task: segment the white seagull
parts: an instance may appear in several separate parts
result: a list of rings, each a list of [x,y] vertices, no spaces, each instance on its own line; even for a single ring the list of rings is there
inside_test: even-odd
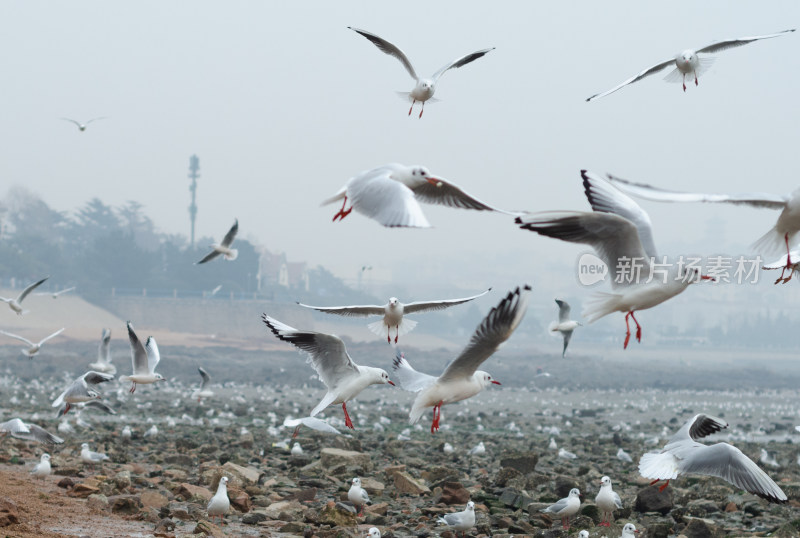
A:
[[[76,286],[71,287],[54,292],[38,292],[34,294],[38,296],[49,295],[54,299],[56,299],[60,296],[76,289]]]
[[[508,214],[514,214],[497,209],[482,202],[448,181],[431,175],[427,168],[420,166],[409,166],[393,163],[359,173],[353,177],[332,197],[322,202],[322,206],[343,200],[342,207],[331,220],[344,219],[353,209],[387,227],[416,227],[427,228],[431,226],[421,209],[419,202],[480,211],[495,211]],[[350,207],[346,209],[349,199]]]
[[[42,428],[34,424],[25,423],[20,418],[14,418],[0,424],[0,435],[6,435],[10,434],[13,437],[25,440],[36,441],[41,443],[54,444],[59,444],[63,443],[63,439],[51,434]]]
[[[361,485],[361,481],[359,477],[352,478],[352,484],[348,492],[348,498],[353,505],[359,510],[357,516],[359,517],[363,516],[364,507],[370,502],[369,496],[366,490]]]
[[[44,338],[37,343],[32,342],[24,337],[1,330],[0,333],[23,342],[27,344],[30,347],[22,349],[22,352],[31,359],[39,352],[43,344],[52,338],[60,334],[66,329],[61,327],[61,329]]]
[[[201,382],[200,387],[193,392],[192,399],[197,398],[199,404],[203,398],[208,398],[213,397],[214,393],[211,389],[207,387],[210,381],[210,377],[206,371],[201,367],[197,367],[201,377]]]
[[[383,320],[368,324],[369,329],[374,333],[381,336],[386,336],[387,342],[391,342],[390,332],[393,327],[397,331],[394,340],[396,344],[400,335],[408,333],[416,326],[417,322],[403,317],[406,314],[421,313],[441,310],[471,301],[488,293],[493,288],[489,289],[479,294],[467,298],[415,302],[404,304],[395,297],[391,297],[386,305],[360,305],[325,307],[308,305],[297,302],[298,305],[326,313],[349,317],[364,317],[378,315],[383,316]]]
[[[102,463],[102,461],[109,460],[109,457],[105,453],[101,453],[90,451],[88,443],[82,443],[80,457],[83,462],[89,464],[93,467],[95,463]]]
[[[557,322],[552,322],[549,327],[550,334],[560,333],[563,338],[563,344],[562,357],[564,357],[574,330],[581,325],[579,322],[569,319],[570,315],[571,307],[566,301],[555,299],[555,301],[559,308],[559,318]]]
[[[400,387],[405,390],[418,393],[414,401],[409,416],[409,423],[413,424],[419,421],[426,408],[433,407],[433,419],[430,433],[438,432],[441,407],[446,404],[461,401],[477,394],[490,384],[501,385],[486,372],[476,369],[485,361],[510,337],[525,315],[530,290],[530,286],[526,285],[509,292],[487,315],[477,328],[466,348],[453,360],[447,365],[444,371],[438,378],[415,370],[398,350],[394,360],[393,368]]]
[[[50,277],[46,277],[30,285],[23,290],[17,298],[10,298],[0,297],[0,301],[7,303],[12,310],[18,315],[22,315],[28,312],[22,309],[21,304],[24,299],[36,288],[46,281]]]
[[[30,472],[35,478],[43,479],[51,473],[51,469],[50,460],[51,458],[49,454],[45,453],[41,455],[40,462],[34,466]]]
[[[613,312],[625,312],[626,334],[623,347],[627,348],[631,336],[629,318],[636,324],[636,339],[641,342],[641,327],[635,317],[635,311],[651,308],[681,293],[691,284],[700,280],[715,280],[707,275],[700,275],[699,270],[674,264],[663,270],[664,264],[659,264],[653,240],[650,218],[633,200],[602,178],[586,171],[581,170],[585,193],[594,211],[550,211],[531,214],[515,219],[520,228],[565,241],[591,245],[614,275],[611,284],[616,293],[599,293],[587,306],[582,314],[591,323]]]
[[[367,537],[368,538],[381,538],[381,534],[380,530],[376,527],[372,527],[368,530]]]
[[[160,360],[160,356],[156,341],[152,336],[148,337],[145,345],[143,345],[136,335],[129,320],[127,326],[132,356],[133,375],[129,376],[121,376],[119,381],[123,382],[132,381],[132,386],[129,392],[134,394],[137,384],[151,384],[156,382],[166,380],[159,374],[154,372]]]
[[[209,501],[207,508],[208,517],[212,518],[216,516],[220,516],[220,523],[224,526],[224,517],[230,509],[230,502],[227,493],[227,487],[228,477],[222,476],[219,481],[217,490],[215,494]]]
[[[665,69],[674,64],[676,68],[664,78],[671,83],[682,79],[684,93],[686,90],[685,77],[693,74],[695,85],[698,85],[698,76],[706,70],[713,62],[714,58],[701,57],[700,54],[710,54],[745,45],[760,40],[777,37],[796,30],[791,29],[772,34],[723,40],[695,50],[689,49],[677,54],[672,58],[663,61],[644,70],[611,89],[594,95],[586,99],[587,102],[606,96],[624,87]]]
[[[755,242],[753,248],[765,253],[775,253],[785,247],[787,255],[781,276],[775,283],[786,282],[791,279],[794,265],[792,261],[792,256],[797,260],[797,254],[790,251],[788,246],[794,242],[800,229],[800,188],[787,195],[778,195],[767,193],[709,194],[701,193],[691,193],[667,190],[640,183],[633,182],[609,175],[609,179],[617,188],[626,193],[643,199],[661,202],[693,202],[726,203],[761,208],[775,209],[781,211],[775,226]],[[789,277],[783,278],[788,269]]]
[[[628,522],[623,528],[621,538],[635,538],[635,534],[636,535],[640,533],[640,531],[636,529],[634,524]]]
[[[89,365],[90,369],[100,372],[114,375],[116,372],[116,368],[111,362],[110,342],[111,330],[105,327],[102,331],[101,340],[98,349],[98,356],[97,361]]]
[[[539,511],[541,512],[550,513],[562,518],[562,526],[564,530],[570,529],[569,518],[577,513],[580,507],[580,491],[576,488],[574,488],[569,491],[568,497],[561,499],[554,504]]]
[[[438,522],[452,527],[456,533],[461,532],[464,537],[466,536],[466,531],[472,528],[475,524],[475,519],[474,502],[470,501],[466,504],[465,511],[442,515],[438,520]]]
[[[65,403],[65,408],[59,416],[67,413],[70,409],[72,404],[87,402],[101,398],[101,393],[97,390],[97,385],[101,383],[110,381],[114,379],[113,375],[94,371],[90,371],[75,379],[54,401],[51,407],[59,407]]]
[[[238,218],[226,234],[220,244],[211,244],[212,251],[195,264],[203,264],[215,258],[220,255],[223,255],[225,259],[230,261],[235,260],[238,256],[238,250],[230,248],[238,232]]]
[[[397,92],[412,101],[408,114],[410,117],[414,104],[418,101],[422,103],[419,118],[423,115],[425,102],[433,98],[439,78],[447,71],[454,68],[459,68],[480,58],[494,49],[494,47],[480,50],[461,57],[443,66],[429,78],[420,78],[408,58],[398,47],[374,34],[357,28],[347,27],[363,36],[374,44],[381,51],[399,60],[411,76],[416,82],[415,88],[410,92]]]
[[[328,390],[324,397],[311,412],[309,416],[313,417],[330,405],[342,403],[346,427],[355,429],[347,411],[346,402],[354,398],[370,384],[394,384],[383,369],[355,364],[347,352],[344,342],[335,335],[297,330],[263,313],[262,320],[276,337],[293,345],[308,355],[308,360]]]
[[[623,508],[622,502],[620,497],[617,493],[613,491],[611,480],[608,476],[603,476],[600,483],[601,485],[600,490],[595,499],[596,504],[601,513],[602,520],[597,526],[605,526],[609,527],[611,525],[610,521],[614,510]]]
[[[659,489],[665,489],[670,481],[682,474],[698,474],[718,477],[740,488],[774,503],[785,503],[788,497],[773,480],[750,459],[737,448],[729,444],[722,442],[712,445],[699,444],[697,440],[728,427],[727,423],[720,419],[703,414],[697,414],[683,425],[679,431],[671,437],[666,446],[659,452],[644,453],[639,462],[639,472],[643,477],[653,479],[652,485],[662,480],[667,481]]]
[[[338,430],[325,421],[314,417],[305,417],[294,419],[288,417],[283,421],[283,426],[291,428],[296,428],[292,437],[296,438],[299,432],[301,426],[306,426],[314,430],[327,433],[340,434],[339,430]]]
[[[98,120],[106,119],[106,117],[99,117],[93,118],[89,120],[84,123],[82,123],[76,120],[69,118],[61,117],[62,120],[70,122],[76,125],[81,132],[85,131],[89,124],[95,121],[100,121]]]

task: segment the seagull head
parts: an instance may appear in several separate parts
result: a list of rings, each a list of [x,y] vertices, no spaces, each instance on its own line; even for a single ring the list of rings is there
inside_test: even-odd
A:
[[[601,486],[609,486],[611,485],[611,481],[609,477],[607,476],[603,476],[601,479]]]
[[[88,443],[82,443],[81,446],[82,449],[88,450],[89,446]]]
[[[359,477],[356,477],[352,479],[352,485],[359,487],[361,487],[361,481]]]
[[[635,528],[634,524],[630,523],[627,523],[623,529],[623,537],[632,535],[633,534],[639,534],[640,531]]]
[[[166,381],[166,380],[161,374],[157,373],[155,373],[154,376],[156,381]]]
[[[90,389],[88,391],[87,389],[87,394],[90,399],[102,399],[102,396],[97,391]]]
[[[384,384],[389,384],[395,387],[395,383],[390,380],[387,372],[381,369],[377,369],[379,370],[380,382]]]
[[[51,457],[49,454],[45,453],[46,454],[42,454],[41,459],[43,461],[48,461],[52,458]]]
[[[579,497],[581,496],[580,492],[578,488],[572,488],[569,493],[569,497]]]
[[[399,300],[395,297],[390,297],[389,301],[389,305],[391,308],[395,308],[399,303]]]
[[[381,534],[378,528],[376,527],[371,527],[368,532],[366,536],[370,538],[381,538]]]
[[[475,505],[473,501],[469,501],[466,506],[465,511],[474,511],[474,507]]]
[[[476,371],[474,375],[475,379],[477,379],[484,388],[490,384],[502,385],[499,381],[494,380],[490,374],[484,371]]]

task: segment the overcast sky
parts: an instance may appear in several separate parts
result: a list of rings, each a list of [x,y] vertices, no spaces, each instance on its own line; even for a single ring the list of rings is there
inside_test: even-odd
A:
[[[583,249],[519,230],[508,216],[429,206],[423,207],[434,230],[386,229],[354,212],[342,222],[331,223],[338,206],[318,207],[355,173],[390,162],[421,164],[490,204],[511,210],[588,209],[578,171],[583,168],[676,189],[789,193],[797,187],[800,75],[797,71],[800,36],[796,33],[720,53],[711,70],[685,92],[656,75],[591,104],[583,100],[684,49],[701,47],[721,39],[771,33],[798,26],[798,2],[512,2],[161,2],[3,2],[0,6],[0,30],[3,120],[0,124],[0,197],[13,184],[25,185],[58,210],[76,210],[94,196],[114,205],[137,199],[162,232],[189,234],[188,156],[200,156],[197,235],[221,237],[238,217],[241,235],[297,260],[328,266],[341,276],[353,279],[362,265],[372,264],[376,279],[391,280],[402,291],[434,285],[478,291],[492,284],[500,289],[536,278],[546,266],[572,262]],[[653,219],[656,244],[663,253],[743,251],[774,224],[778,212],[745,208],[642,203]],[[411,90],[414,83],[400,64],[346,26],[367,29],[398,45],[425,76],[461,55],[490,46],[497,49],[468,66],[445,73],[421,121],[394,92]],[[107,115],[82,133],[59,117],[83,120]],[[575,276],[567,275],[553,290],[576,294]]]

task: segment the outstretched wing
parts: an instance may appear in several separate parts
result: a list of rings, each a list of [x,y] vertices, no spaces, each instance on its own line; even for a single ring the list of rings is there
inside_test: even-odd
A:
[[[154,374],[157,366],[160,360],[160,355],[158,347],[155,339],[151,336],[146,340],[145,348],[147,356],[148,366],[148,370],[150,374]]]
[[[336,336],[321,333],[300,331],[264,314],[262,320],[276,337],[293,345],[302,351],[308,354],[308,358],[321,380],[331,392],[343,379],[359,373],[357,366],[348,355],[344,342]]]
[[[432,75],[432,79],[436,82],[447,70],[455,68],[459,68],[472,62],[482,57],[496,48],[492,47],[474,52],[461,57],[445,65]]]
[[[795,31],[795,29],[789,29],[777,33],[759,36],[746,37],[731,39],[720,41],[696,50],[699,53],[713,53],[741,46],[760,40],[778,37]]]
[[[1,330],[0,329],[0,334],[3,334],[12,338],[14,338],[27,344],[32,347],[34,346],[34,343],[27,339],[21,336]]]
[[[388,55],[393,56],[401,62],[411,76],[415,81],[419,79],[412,65],[407,57],[398,47],[378,36],[367,31],[351,27],[348,28],[358,33],[366,38],[370,41],[383,52]]]
[[[669,59],[664,61],[650,67],[642,71],[609,90],[595,94],[586,99],[587,102],[601,98],[615,92],[620,89],[661,71],[676,62],[674,58]]]
[[[324,307],[308,305],[298,302],[296,303],[299,305],[308,308],[314,309],[321,312],[343,316],[352,317],[364,317],[372,315],[385,315],[385,306],[371,305],[358,305],[348,306]]]
[[[65,329],[66,328],[61,328],[61,329],[55,332],[41,340],[39,343],[40,346],[46,342],[47,341],[62,333]]]
[[[404,354],[398,351],[393,361],[393,376],[397,381],[401,389],[411,392],[417,392],[435,383],[437,378],[433,376],[415,370],[404,357]]]
[[[86,408],[91,408],[99,410],[109,414],[115,415],[116,411],[107,405],[97,400],[92,400],[85,403],[83,407]]]
[[[562,323],[568,321],[570,316],[571,308],[569,304],[565,301],[557,299],[554,299],[559,308],[559,322]]]
[[[411,188],[417,200],[426,203],[456,208],[479,210],[480,211],[494,211],[503,213],[516,215],[516,214],[495,208],[481,201],[468,193],[458,186],[446,180],[439,178],[431,178],[430,180],[418,184]]]
[[[127,326],[131,348],[132,360],[133,374],[146,374],[149,372],[148,365],[148,355],[144,346],[138,338],[130,322],[127,322]]]
[[[339,430],[333,427],[324,420],[313,417],[305,417],[297,419],[291,419],[287,417],[284,421],[283,426],[291,428],[301,425],[301,424],[317,431],[336,434],[340,434]]]
[[[238,219],[236,219],[234,224],[229,230],[221,242],[221,246],[226,247],[230,246],[234,240],[238,232]]]
[[[82,376],[87,385],[97,385],[97,384],[110,381],[114,379],[114,375],[95,371],[89,371]]]
[[[203,258],[199,261],[195,263],[197,264],[202,264],[207,262],[215,258],[220,255],[220,252],[216,250],[213,250],[210,252]]]
[[[479,366],[495,352],[499,346],[509,338],[524,317],[531,287],[525,285],[508,293],[499,304],[490,311],[475,331],[469,343],[459,356],[446,367],[439,379],[443,381],[461,379],[472,376]]]
[[[210,381],[210,377],[206,371],[201,367],[197,367],[202,379],[201,381],[200,390],[204,389],[206,386]]]
[[[492,289],[491,287],[479,294],[469,297],[457,299],[443,300],[420,302],[414,302],[405,304],[403,310],[405,314],[427,312],[441,310],[460,304],[471,301],[488,293]]]
[[[17,302],[20,303],[36,288],[46,281],[50,277],[46,277],[30,285],[21,293],[17,299]]]

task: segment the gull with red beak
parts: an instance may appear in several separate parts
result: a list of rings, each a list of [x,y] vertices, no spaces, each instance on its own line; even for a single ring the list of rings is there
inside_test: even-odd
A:
[[[490,374],[476,369],[485,361],[509,338],[521,321],[526,311],[530,287],[526,285],[507,294],[499,304],[491,310],[475,331],[469,343],[459,356],[449,363],[439,378],[414,370],[399,350],[394,360],[393,368],[400,387],[407,391],[417,393],[409,417],[409,422],[413,424],[419,421],[426,408],[433,407],[433,420],[430,433],[438,432],[441,407],[446,404],[461,401],[476,395],[491,384],[501,385]]]
[[[688,49],[678,54],[674,57],[661,62],[644,70],[611,89],[594,95],[586,99],[587,102],[600,98],[615,92],[623,87],[636,82],[661,71],[674,64],[676,68],[666,76],[665,80],[672,82],[682,81],[684,93],[686,89],[685,79],[687,75],[694,76],[695,85],[698,85],[698,76],[713,64],[714,58],[701,57],[700,54],[710,54],[745,45],[760,40],[778,37],[796,30],[791,29],[772,34],[723,40],[696,50]]]
[[[585,192],[593,212],[571,211],[549,211],[530,214],[516,219],[521,228],[564,241],[591,245],[614,276],[611,284],[616,293],[598,293],[581,314],[591,323],[616,311],[625,313],[626,333],[623,347],[627,348],[631,336],[629,318],[636,324],[636,340],[641,342],[641,328],[633,312],[654,307],[681,293],[693,282],[715,279],[701,274],[698,269],[678,264],[658,263],[649,215],[629,197],[599,176],[583,170],[582,175]]]
[[[379,368],[359,365],[353,362],[346,349],[344,342],[337,336],[328,334],[297,330],[263,313],[262,320],[272,333],[279,339],[289,343],[308,355],[308,360],[312,365],[321,380],[326,386],[328,391],[320,402],[311,412],[309,416],[313,417],[330,405],[342,404],[346,427],[355,429],[346,407],[346,403],[371,384],[394,384],[389,378],[387,372]]]
[[[495,211],[508,214],[513,214],[487,205],[446,180],[431,175],[427,168],[420,166],[409,166],[393,163],[362,172],[352,178],[332,197],[322,202],[323,206],[342,200],[342,208],[333,216],[333,221],[342,220],[353,210],[375,220],[385,227],[415,227],[426,228],[431,226],[422,211],[419,202],[483,211]]]

